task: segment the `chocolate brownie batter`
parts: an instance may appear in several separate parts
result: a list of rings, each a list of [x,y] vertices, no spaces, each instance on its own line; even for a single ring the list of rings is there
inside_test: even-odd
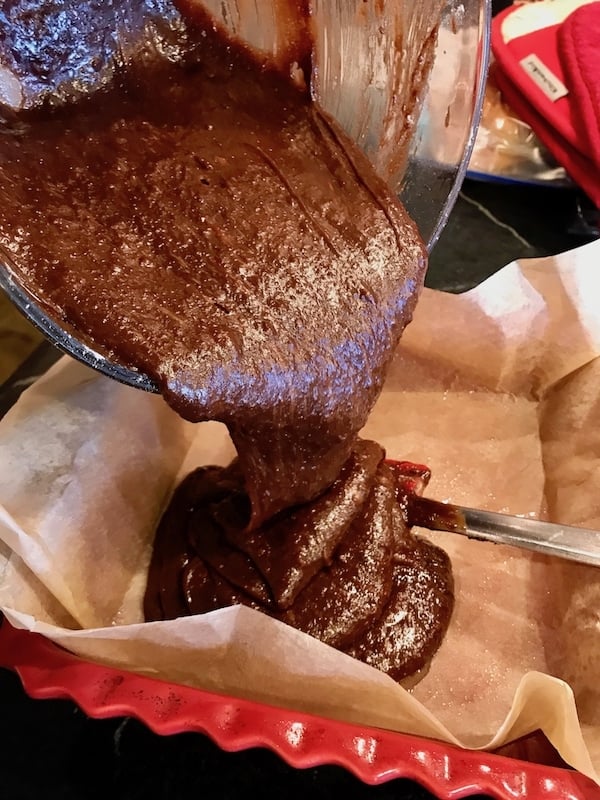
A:
[[[453,610],[453,584],[450,560],[444,551],[410,532],[412,498],[425,487],[430,473],[419,466],[387,463],[380,445],[357,439],[349,459],[335,483],[314,502],[283,512],[251,533],[247,529],[249,502],[237,463],[227,468],[203,467],[190,474],[177,489],[158,528],[143,609],[147,620],[168,619],[195,613],[203,613],[234,604],[245,604],[283,621],[388,673],[398,681],[424,671],[441,642]]]
[[[298,20],[284,73],[220,32],[192,1],[178,4],[183,16],[167,1],[123,0],[104,9],[102,45],[91,25],[81,46],[98,50],[96,60],[81,58],[80,64],[96,64],[100,76],[93,91],[54,68],[55,92],[4,111],[0,132],[0,254],[48,314],[101,353],[150,375],[172,407],[189,420],[220,420],[227,425],[239,456],[231,469],[201,471],[183,484],[161,530],[148,590],[148,613],[151,618],[207,609],[233,602],[249,602],[339,647],[353,646],[361,658],[372,621],[388,613],[400,579],[396,555],[408,536],[405,524],[395,524],[393,479],[377,446],[356,442],[358,433],[380,391],[389,360],[411,315],[424,277],[426,254],[415,225],[361,152],[311,99],[309,16],[303,4],[289,2]],[[25,86],[27,47],[15,36],[10,43],[13,75]],[[124,21],[132,20],[131,50],[111,48]],[[84,20],[89,1],[60,4]],[[348,593],[357,595],[360,607],[346,603]],[[44,19],[38,15],[33,28],[42,32]],[[17,9],[37,3],[16,2]]]

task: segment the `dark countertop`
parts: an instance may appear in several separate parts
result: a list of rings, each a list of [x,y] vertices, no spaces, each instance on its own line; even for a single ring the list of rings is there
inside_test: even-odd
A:
[[[600,223],[600,212],[590,206],[586,198],[571,190],[524,185],[480,182],[467,179],[445,229],[431,255],[426,284],[433,288],[453,292],[465,291],[476,285],[514,259],[546,256],[569,250],[594,239],[592,225]]]
[[[0,669],[0,729],[4,737],[0,755],[1,798],[16,800],[38,797],[67,800],[110,797],[119,800],[139,798],[197,798],[300,797],[390,798],[410,800],[427,800],[433,796],[407,780],[396,780],[377,787],[367,787],[339,767],[322,767],[300,771],[291,769],[271,752],[253,750],[235,754],[222,752],[207,738],[195,733],[160,738],[133,719],[91,720],[70,701],[28,699],[14,674]],[[591,236],[578,212],[579,197],[569,190],[480,183],[467,180],[448,224],[433,253],[427,282],[430,287],[463,292],[515,258],[545,255],[570,249],[590,240]],[[49,346],[42,345],[0,391],[0,415],[12,404],[31,376],[42,372],[56,356]]]

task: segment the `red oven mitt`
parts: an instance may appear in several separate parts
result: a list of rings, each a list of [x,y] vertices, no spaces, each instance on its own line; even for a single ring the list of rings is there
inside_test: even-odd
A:
[[[505,98],[523,120],[528,123],[555,158],[584,190],[593,202],[600,207],[600,116],[594,116],[593,131],[586,124],[587,117],[600,114],[600,104],[595,102],[600,96],[600,39],[589,37],[590,62],[583,66],[583,54],[576,41],[577,31],[570,34],[570,48],[576,52],[577,78],[573,89],[570,69],[563,64],[561,34],[563,26],[576,14],[593,9],[593,14],[598,14],[600,2],[580,6],[563,21],[544,25],[543,2],[534,4],[541,12],[539,16],[541,27],[519,35],[507,35],[504,21],[512,14],[520,13],[522,6],[512,6],[494,18],[492,26],[492,47],[496,63],[495,79]],[[585,90],[586,96],[586,115],[585,119],[578,100]],[[585,88],[591,84],[597,89],[595,93]]]
[[[553,128],[542,115],[536,111],[525,96],[516,89],[514,85],[504,74],[501,70],[494,70],[494,79],[504,98],[518,116],[534,130],[539,139],[550,151],[558,163],[562,165],[576,183],[582,188],[593,203],[600,209],[600,171],[595,163],[574,147]]]
[[[569,88],[571,106],[577,109],[580,137],[589,156],[600,166],[600,1],[580,7],[569,16],[558,29],[557,35],[559,52],[565,76],[565,81]]]

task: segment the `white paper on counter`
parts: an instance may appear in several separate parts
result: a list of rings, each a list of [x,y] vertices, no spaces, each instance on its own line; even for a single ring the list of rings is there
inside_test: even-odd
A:
[[[427,675],[410,694],[381,673],[255,611],[238,607],[170,622],[142,623],[141,604],[155,523],[178,476],[201,463],[227,463],[233,451],[222,427],[211,423],[194,426],[180,421],[159,399],[107,380],[65,359],[23,396],[0,424],[0,605],[13,625],[37,631],[87,658],[173,681],[349,721],[430,736],[473,747],[494,747],[541,727],[566,761],[597,780],[600,769],[600,696],[598,674],[600,646],[600,570],[447,534],[426,533],[450,552],[456,577],[456,608],[448,634]],[[456,503],[600,528],[600,241],[558,257],[510,264],[479,287],[460,296],[425,290],[363,435],[381,441],[389,456],[428,464],[434,472],[427,495]]]

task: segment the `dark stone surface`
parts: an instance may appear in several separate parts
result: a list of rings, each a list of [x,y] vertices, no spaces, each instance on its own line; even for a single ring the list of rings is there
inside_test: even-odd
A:
[[[164,798],[168,800],[203,798],[283,797],[316,799],[333,797],[426,800],[433,797],[414,783],[398,780],[376,787],[367,787],[338,767],[323,767],[301,771],[291,769],[272,753],[256,750],[233,754],[220,751],[209,739],[197,734],[183,734],[164,738],[154,734],[139,723],[131,719],[90,720],[69,701],[29,700],[15,675],[0,669],[0,726],[3,742],[0,752],[0,798],[8,800],[26,800],[39,797],[61,800]],[[476,284],[514,258],[543,255],[576,247],[592,237],[582,229],[577,209],[580,198],[570,191],[466,182],[454,212],[432,256],[427,285],[449,291],[462,291]],[[0,394],[0,415],[16,398],[20,390],[55,357],[49,347],[43,345]]]
[[[467,179],[445,229],[431,255],[426,284],[433,288],[454,292],[460,292],[470,289],[514,259],[551,255],[571,249],[589,241],[594,237],[588,222],[589,211],[585,197],[571,190],[511,184],[485,183]]]

